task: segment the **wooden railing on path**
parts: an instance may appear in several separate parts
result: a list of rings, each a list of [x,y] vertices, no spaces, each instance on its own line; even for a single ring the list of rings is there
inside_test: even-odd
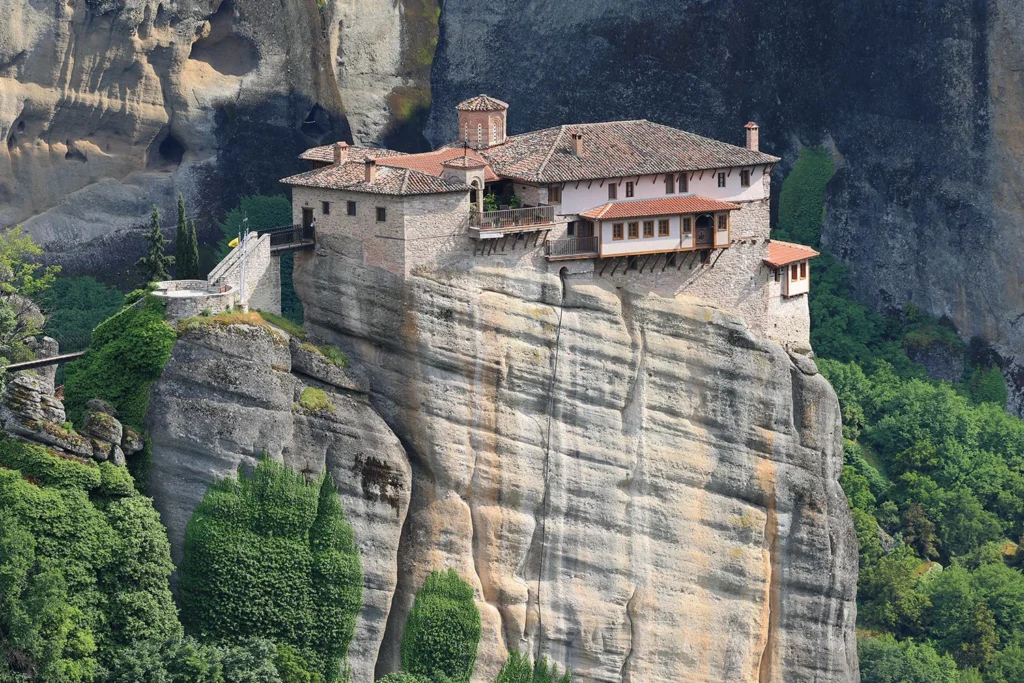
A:
[[[523,228],[554,223],[554,206],[538,206],[490,211],[473,211],[470,215],[470,227],[477,228],[483,231],[499,231]]]
[[[55,356],[16,363],[6,366],[5,370],[8,372],[15,372],[19,371],[39,368],[71,361],[81,357],[86,351],[73,352],[75,353],[62,354]]]
[[[585,257],[592,257],[597,255],[599,244],[597,235],[589,237],[574,237],[561,239],[550,241],[546,244],[546,253],[547,257],[553,259],[562,258]]]

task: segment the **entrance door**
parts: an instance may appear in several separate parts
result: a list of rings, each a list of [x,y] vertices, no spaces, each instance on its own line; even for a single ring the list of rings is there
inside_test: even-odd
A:
[[[314,230],[314,223],[313,208],[302,208],[302,233],[303,239],[315,239]]]
[[[712,248],[714,245],[714,216],[709,214],[705,214],[697,217],[695,224],[695,248]]]

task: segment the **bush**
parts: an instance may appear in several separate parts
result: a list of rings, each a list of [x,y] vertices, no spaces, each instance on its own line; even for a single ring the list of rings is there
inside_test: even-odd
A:
[[[187,631],[204,641],[236,643],[247,637],[263,637],[288,646],[328,681],[336,681],[353,632],[355,619],[361,605],[362,575],[351,527],[346,521],[329,475],[308,483],[303,476],[269,460],[262,460],[252,476],[212,483],[188,524],[180,573],[181,616]]]
[[[307,387],[303,389],[300,398],[300,404],[302,408],[310,412],[314,412],[322,410],[333,410],[333,406],[330,402],[328,396],[325,391],[311,387]]]
[[[470,680],[474,668],[481,631],[480,615],[474,600],[473,589],[451,569],[447,572],[432,571],[417,594],[406,625],[401,648],[403,668],[410,673],[436,678],[445,676],[457,683],[464,683]]]
[[[134,494],[130,485],[111,495],[100,486],[101,468],[88,468],[96,477],[61,476],[51,485],[31,472],[49,456],[39,447],[4,441],[5,468],[0,468],[0,634],[0,660],[17,673],[35,672],[35,681],[100,681],[105,665],[117,657],[117,651],[175,638],[181,633],[168,583],[172,568],[166,536],[150,500]]]
[[[176,338],[175,330],[163,319],[163,304],[151,296],[139,308],[126,308],[94,329],[90,344],[84,356],[66,367],[65,406],[69,419],[79,425],[84,418],[86,402],[94,397],[104,399],[115,407],[122,423],[141,430],[149,402],[149,390],[152,383],[158,379],[171,354]]]
[[[0,439],[0,465],[20,472],[25,477],[38,481],[41,485],[76,489],[88,491],[101,486],[102,476],[101,469],[91,462],[84,462],[69,456],[60,456],[42,447],[8,439]]]
[[[961,683],[961,677],[952,658],[939,654],[930,645],[896,640],[891,635],[883,635],[878,637],[858,637],[858,646],[862,683]]]
[[[557,665],[550,664],[545,656],[531,665],[529,655],[512,650],[509,655],[494,683],[571,683],[571,672],[567,670],[561,677],[558,676]]]

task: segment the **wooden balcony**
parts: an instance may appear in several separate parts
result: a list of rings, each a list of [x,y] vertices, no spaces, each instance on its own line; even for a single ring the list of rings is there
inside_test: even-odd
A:
[[[549,261],[583,259],[594,258],[598,256],[599,243],[597,235],[590,237],[573,237],[546,242],[546,256]]]
[[[548,229],[555,224],[554,206],[537,206],[491,211],[471,211],[469,227],[471,232],[475,233],[474,237],[481,239],[494,238],[511,233],[529,232]]]
[[[315,225],[292,225],[260,230],[257,232],[261,235],[270,234],[271,253],[290,251],[314,247],[316,242]]]

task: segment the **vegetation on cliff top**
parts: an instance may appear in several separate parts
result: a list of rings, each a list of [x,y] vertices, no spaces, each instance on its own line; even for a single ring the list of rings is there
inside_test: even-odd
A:
[[[886,317],[855,303],[849,291],[849,269],[824,252],[813,264],[811,299],[812,339],[820,369],[837,390],[842,410],[844,441],[843,486],[850,502],[860,550],[858,600],[863,683],[918,681],[1007,683],[1024,680],[1024,554],[1013,541],[1024,531],[1024,422],[1005,413],[1006,390],[1000,373],[981,353],[967,354],[970,366],[959,384],[934,381],[906,353],[937,346],[963,351],[964,346],[949,326],[910,307]],[[817,246],[824,215],[825,188],[835,169],[825,148],[804,148],[780,195],[779,237]]]

